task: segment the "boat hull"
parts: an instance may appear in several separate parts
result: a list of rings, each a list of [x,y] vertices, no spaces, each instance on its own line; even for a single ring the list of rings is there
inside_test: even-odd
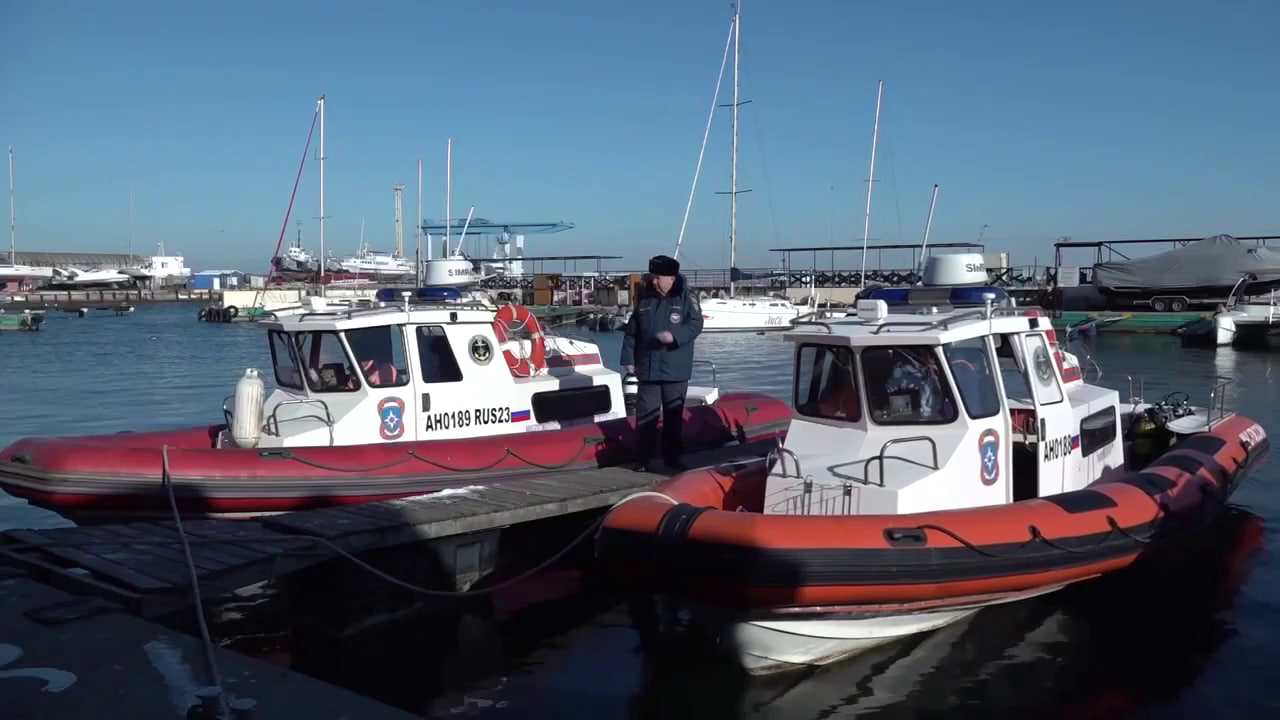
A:
[[[1182,438],[1149,466],[1077,491],[1001,505],[902,515],[763,515],[768,460],[689,471],[659,485],[652,492],[622,502],[607,514],[597,538],[597,555],[603,567],[635,591],[661,594],[681,604],[714,608],[721,617],[721,636],[733,642],[746,670],[761,675],[797,666],[827,664],[901,637],[948,625],[985,606],[1020,600],[1127,567],[1151,551],[1170,546],[1215,519],[1239,481],[1268,453],[1269,439],[1259,424],[1235,415],[1204,432]]]
[[[168,496],[162,484],[167,456],[168,474],[181,511],[186,515],[244,517],[312,508],[392,499],[552,473],[623,464],[633,460],[636,436],[632,417],[549,430],[497,436],[351,446],[268,449],[216,448],[225,425],[193,427],[159,432],[21,439],[0,452],[0,488],[43,508],[74,516],[169,513]],[[731,443],[767,440],[784,434],[792,412],[781,400],[757,393],[728,393],[712,404],[687,408],[684,429],[685,451],[720,447]]]

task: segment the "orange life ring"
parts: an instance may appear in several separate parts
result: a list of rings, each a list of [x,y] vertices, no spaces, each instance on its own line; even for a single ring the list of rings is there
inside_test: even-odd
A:
[[[530,357],[519,357],[509,349],[504,349],[503,354],[511,374],[517,377],[530,377],[546,367],[546,343],[537,318],[527,307],[520,305],[508,304],[499,309],[492,324],[499,344],[515,339],[512,333],[523,329],[529,333],[532,344]]]

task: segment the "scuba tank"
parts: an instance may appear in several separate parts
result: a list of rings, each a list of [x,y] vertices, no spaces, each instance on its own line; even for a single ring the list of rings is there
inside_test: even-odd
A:
[[[1150,408],[1135,419],[1132,426],[1133,448],[1135,455],[1145,458],[1149,457],[1155,446],[1155,438],[1160,428],[1153,418]]]
[[[635,416],[638,393],[639,381],[636,375],[632,373],[626,373],[622,379],[622,389],[624,400],[625,409],[628,416]]]

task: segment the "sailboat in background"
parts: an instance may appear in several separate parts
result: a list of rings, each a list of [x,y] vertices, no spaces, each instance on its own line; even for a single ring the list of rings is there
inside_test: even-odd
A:
[[[738,107],[744,103],[739,100],[739,45],[741,17],[740,0],[735,6],[732,26],[733,60],[733,99],[731,105],[731,190],[727,193],[730,197],[730,252],[729,256],[730,274],[727,298],[708,298],[701,302],[704,332],[756,331],[764,329],[785,327],[798,317],[802,309],[786,299],[765,296],[759,297],[737,297],[735,291],[740,272],[736,265],[737,195],[741,192],[737,185],[738,127]]]
[[[19,286],[26,285],[38,279],[47,280],[53,276],[53,268],[38,267],[17,264],[16,251],[16,229],[14,191],[14,153],[13,146],[8,147],[8,170],[9,192],[10,238],[9,249],[6,263],[0,263],[0,289],[4,288],[6,280],[16,280]]]

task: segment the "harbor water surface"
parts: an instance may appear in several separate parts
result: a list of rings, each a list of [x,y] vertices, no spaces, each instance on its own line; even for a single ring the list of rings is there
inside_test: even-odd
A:
[[[1280,698],[1273,689],[1280,658],[1280,495],[1275,459],[1261,466],[1235,493],[1232,511],[1200,550],[1104,580],[1087,582],[1046,597],[983,611],[963,623],[812,672],[751,682],[696,641],[641,654],[625,608],[570,570],[546,576],[540,583],[554,599],[519,611],[423,621],[332,651],[332,657],[302,657],[286,646],[266,648],[275,659],[428,717],[736,718],[927,717],[1280,717]],[[218,422],[221,404],[246,366],[268,370],[269,355],[260,327],[198,323],[195,305],[141,306],[131,317],[51,315],[42,332],[0,335],[0,446],[27,435],[100,433]],[[1228,406],[1257,420],[1272,433],[1280,431],[1280,379],[1273,353],[1182,348],[1174,336],[1111,335],[1100,336],[1089,348],[1102,370],[1101,382],[1128,395],[1128,376],[1144,379],[1147,401],[1180,389],[1202,406],[1214,381],[1229,378]],[[790,391],[790,348],[779,336],[703,335],[696,352],[717,365],[721,389],[757,389],[786,398]],[[0,494],[0,529],[68,525],[61,517]],[[617,367],[618,333],[594,335],[610,365]]]

